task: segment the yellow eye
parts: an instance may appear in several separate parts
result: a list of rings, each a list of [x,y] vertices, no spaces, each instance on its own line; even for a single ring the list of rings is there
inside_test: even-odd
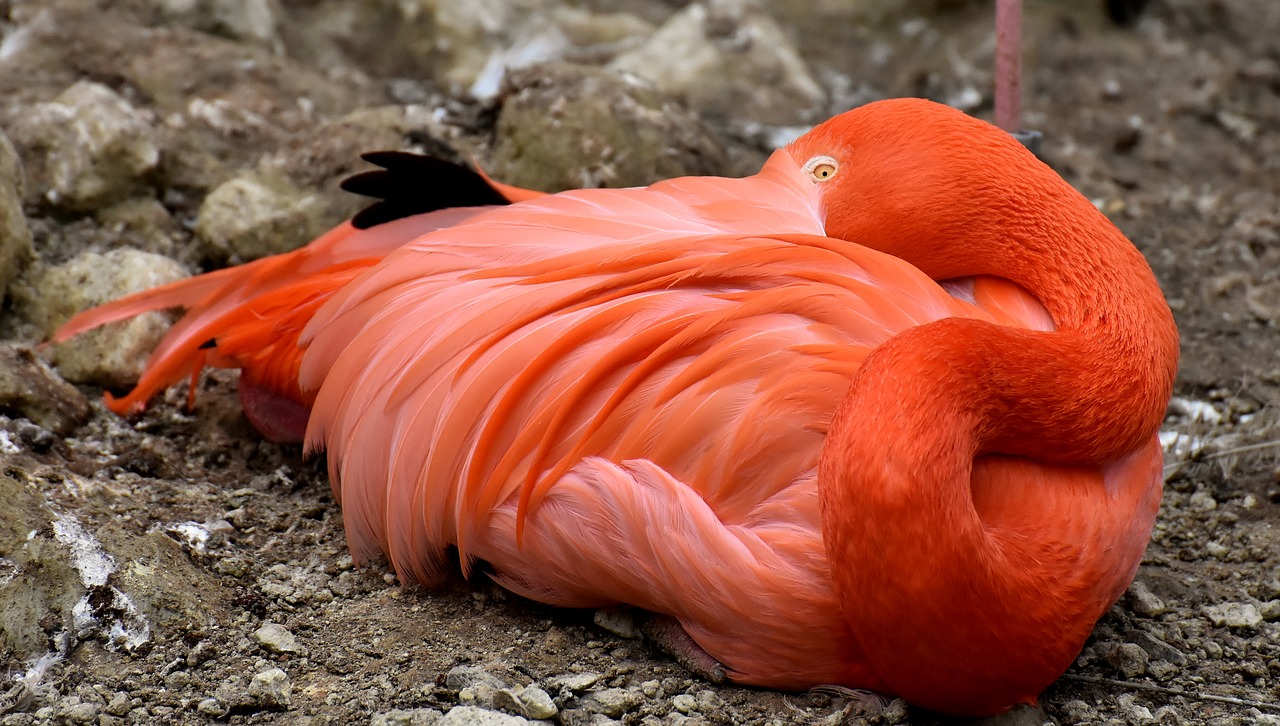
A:
[[[838,164],[835,159],[827,156],[818,156],[809,160],[804,167],[805,172],[816,182],[824,182],[833,178],[838,170]]]

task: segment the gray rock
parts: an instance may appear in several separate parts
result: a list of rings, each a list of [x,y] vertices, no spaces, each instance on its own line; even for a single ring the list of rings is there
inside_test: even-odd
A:
[[[370,718],[370,726],[435,726],[440,723],[443,717],[440,712],[429,708],[404,709],[398,709],[375,714]]]
[[[558,676],[549,680],[548,685],[555,690],[567,692],[573,694],[580,694],[586,691],[599,682],[602,676],[592,672],[585,672]]]
[[[275,52],[282,51],[283,45],[280,32],[282,10],[276,0],[154,0],[155,7],[161,16],[170,23],[253,44]]]
[[[282,174],[270,171],[253,171],[230,180],[216,188],[206,197],[199,210],[195,230],[203,255],[218,262],[243,262],[291,250],[304,245],[326,230],[330,222],[322,196],[300,188]]]
[[[28,347],[0,343],[0,408],[15,412],[42,427],[60,435],[68,435],[90,415],[90,407],[86,397],[60,377]]]
[[[694,696],[687,694],[678,694],[671,699],[672,708],[681,713],[686,714],[697,712],[697,701]]]
[[[297,641],[293,633],[283,626],[275,623],[266,623],[253,633],[254,640],[267,651],[279,654],[301,654],[304,650]]]
[[[446,686],[453,690],[459,690],[479,684],[484,683],[498,689],[505,688],[507,684],[499,677],[481,666],[467,665],[459,665],[449,670],[446,676]]]
[[[78,698],[73,697],[59,706],[57,716],[60,722],[74,724],[89,724],[97,721],[100,709],[94,704],[80,702]]]
[[[601,691],[590,693],[582,699],[582,706],[587,712],[602,714],[610,717],[617,718],[638,707],[644,700],[642,695],[636,692],[621,688],[609,688]]]
[[[361,54],[360,63],[368,66],[367,57],[395,56],[396,75],[430,77],[442,88],[487,99],[499,94],[504,72],[540,62],[577,57],[595,63],[607,61],[620,51],[636,46],[653,31],[653,24],[629,12],[595,12],[552,0],[487,0],[483,3],[448,0],[417,0],[412,3],[377,0],[361,4],[360,12],[344,17],[337,13],[315,14],[317,25],[304,30],[308,46],[328,59],[353,55],[352,42],[359,43],[360,34],[351,32],[353,27],[383,26],[363,36],[378,39],[382,44]],[[374,68],[390,63],[386,58],[374,61]],[[337,38],[344,38],[346,48],[338,47]]]
[[[437,726],[522,726],[530,723],[526,718],[483,709],[473,706],[460,705],[453,708],[441,719],[437,722]]]
[[[1154,635],[1143,631],[1136,631],[1127,635],[1130,641],[1142,647],[1152,659],[1162,659],[1177,665],[1184,665],[1186,661],[1185,657],[1180,651]]]
[[[1111,666],[1127,678],[1131,678],[1145,674],[1149,657],[1146,651],[1139,645],[1132,643],[1123,643],[1115,646],[1107,652],[1107,659]]]
[[[1167,609],[1166,605],[1163,600],[1154,594],[1142,580],[1135,580],[1127,590],[1127,598],[1131,609],[1134,613],[1143,617],[1154,618],[1164,613]]]
[[[607,69],[646,78],[664,92],[683,100],[700,112],[748,119],[769,124],[792,124],[816,120],[826,102],[826,95],[787,36],[761,5],[751,0],[699,0],[674,15],[641,46],[614,59]]]
[[[596,610],[593,618],[596,625],[620,637],[631,639],[637,639],[641,637],[641,632],[636,620],[634,610],[627,608],[609,608]]]
[[[1216,501],[1213,496],[1209,492],[1201,490],[1193,493],[1188,500],[1189,505],[1194,511],[1206,512],[1215,510],[1218,506]]]
[[[1202,613],[1216,626],[1224,626],[1232,628],[1255,628],[1263,622],[1263,617],[1257,606],[1251,603],[1221,603],[1204,607]]]
[[[1265,621],[1272,622],[1270,621],[1280,620],[1280,600],[1271,600],[1260,604],[1259,611],[1261,616]]]
[[[23,179],[22,170],[18,156],[8,138],[0,131],[0,303],[2,303],[11,280],[28,265],[34,257],[31,233],[22,210]]]
[[[201,700],[196,707],[197,712],[213,718],[221,718],[225,716],[229,713],[229,709],[216,698],[210,697]]]
[[[485,709],[497,708],[499,694],[503,692],[490,683],[486,682],[477,682],[458,691],[458,699],[460,703],[478,706]]]
[[[128,694],[119,691],[113,693],[110,700],[105,708],[105,712],[110,715],[120,717],[127,715],[132,708]]]
[[[470,81],[469,93],[476,98],[488,99],[499,95],[505,73],[543,62],[573,58],[594,62],[602,62],[640,46],[656,29],[653,25],[637,16],[626,13],[598,13],[571,7],[553,7],[548,12],[536,13],[525,23],[510,27],[511,37],[505,42],[491,45],[486,49],[488,54],[483,65]]]
[[[166,257],[122,247],[105,253],[86,252],[59,266],[35,266],[14,289],[15,309],[47,336],[78,311],[116,299],[130,293],[152,288],[188,276],[179,264]],[[87,332],[68,341],[50,346],[49,357],[64,378],[76,382],[108,387],[123,387],[137,380],[150,353],[169,327],[168,313],[154,312]]]
[[[47,203],[56,208],[84,212],[121,200],[147,189],[160,160],[160,148],[150,118],[105,85],[83,80],[75,83],[52,102],[36,104],[13,125],[10,136],[24,157],[28,186],[25,197],[32,203]]]
[[[1042,726],[1047,723],[1053,723],[1043,709],[1037,706],[1021,705],[1012,708],[998,715],[973,721],[973,726]],[[891,721],[886,718],[886,723],[907,723],[905,710],[905,702],[896,699],[894,703],[902,704],[904,715],[900,721]]]
[[[644,185],[667,177],[723,173],[727,163],[723,149],[700,119],[644,83],[620,79],[604,71],[556,62],[512,72],[498,122],[490,174],[506,183],[547,191],[586,187],[620,187]]]
[[[881,719],[888,724],[902,724],[907,722],[909,714],[906,702],[901,699],[893,699],[881,712]]]
[[[248,695],[256,704],[264,708],[275,710],[287,710],[291,704],[292,687],[288,675],[281,668],[272,668],[254,675],[248,687]]]
[[[495,693],[493,700],[494,707],[523,715],[531,719],[549,719],[555,716],[559,710],[548,693],[537,686],[530,685],[523,688],[513,689],[503,689]]]

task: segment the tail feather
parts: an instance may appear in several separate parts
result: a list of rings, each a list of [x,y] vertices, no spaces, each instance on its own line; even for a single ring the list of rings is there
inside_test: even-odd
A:
[[[360,231],[345,221],[303,248],[143,291],[77,314],[52,334],[51,342],[63,342],[83,332],[147,312],[175,308],[187,310],[149,357],[144,373],[133,390],[123,397],[104,396],[107,407],[119,414],[139,412],[155,394],[199,372],[204,366],[241,368],[252,383],[272,393],[309,406],[311,398],[297,387],[297,372],[303,350],[298,345],[299,336],[313,315],[337,290],[394,249],[428,232],[460,223],[484,208],[451,209],[400,219]]]

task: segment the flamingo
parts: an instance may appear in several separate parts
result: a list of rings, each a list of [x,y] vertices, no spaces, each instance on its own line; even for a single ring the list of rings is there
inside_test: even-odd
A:
[[[500,584],[531,599],[573,608],[627,604],[668,615],[737,682],[787,690],[833,684],[885,693],[945,714],[985,715],[1030,702],[1071,664],[1097,620],[1130,584],[1149,538],[1161,492],[1161,453],[1156,437],[1177,369],[1178,336],[1169,308],[1143,255],[1096,208],[1004,131],[948,107],[915,98],[871,103],[829,119],[774,155],[750,178],[677,178],[644,188],[578,190],[548,195],[471,179],[475,195],[457,192],[466,173],[432,162],[452,203],[480,205],[429,211],[433,200],[395,191],[396,169],[363,177],[356,188],[393,187],[368,218],[343,224],[302,249],[145,291],[80,314],[55,333],[54,341],[148,310],[180,306],[188,311],[156,349],[136,389],[107,403],[117,413],[138,412],[155,393],[208,365],[241,369],[241,399],[251,420],[272,439],[302,439],[308,452],[324,450],[352,552],[362,562],[382,552],[401,579],[432,585],[454,567],[487,560]]]

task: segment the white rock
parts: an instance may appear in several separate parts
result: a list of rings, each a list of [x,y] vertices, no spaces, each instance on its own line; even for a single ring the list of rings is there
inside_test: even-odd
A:
[[[1224,626],[1232,628],[1255,628],[1263,622],[1263,617],[1258,607],[1251,603],[1222,603],[1204,607],[1202,613],[1216,626]]]
[[[275,623],[265,623],[253,633],[254,640],[267,651],[279,654],[298,654],[304,650],[297,640],[293,633],[283,626]]]
[[[86,212],[126,198],[148,186],[146,179],[156,168],[160,158],[160,150],[150,115],[136,109],[126,100],[105,85],[82,80],[71,86],[52,102],[37,104],[16,123],[12,131],[13,143],[24,150],[28,163],[28,196],[38,195],[55,207]]]
[[[438,726],[522,726],[530,723],[526,718],[483,709],[477,707],[464,705],[454,707],[438,722]]]
[[[290,706],[292,689],[290,680],[287,674],[280,668],[272,668],[255,675],[251,680],[248,690],[249,697],[263,707],[283,710]]]
[[[718,114],[740,114],[742,118],[772,124],[792,124],[819,116],[827,96],[783,30],[758,4],[749,0],[700,0],[672,16],[642,46],[616,57],[607,67],[615,72],[628,73],[647,79],[661,90],[683,99],[699,112]]]

